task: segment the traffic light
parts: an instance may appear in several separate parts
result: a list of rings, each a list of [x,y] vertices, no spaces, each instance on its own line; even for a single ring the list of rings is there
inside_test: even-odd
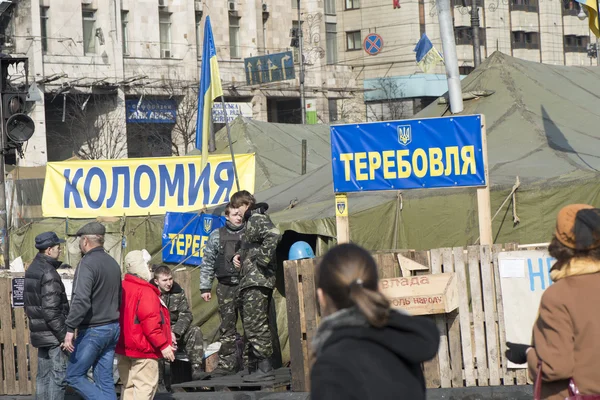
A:
[[[29,110],[27,98],[29,88],[28,79],[28,58],[20,58],[0,57],[0,94],[2,102],[1,106],[2,122],[2,129],[4,148],[0,150],[6,155],[16,150],[22,158],[22,145],[31,138],[35,130],[35,125],[33,121],[27,114]]]

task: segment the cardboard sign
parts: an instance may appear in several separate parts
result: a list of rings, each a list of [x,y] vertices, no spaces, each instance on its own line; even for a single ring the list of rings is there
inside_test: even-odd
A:
[[[413,276],[384,279],[380,279],[380,290],[390,301],[393,308],[401,308],[413,315],[422,315],[441,314],[448,313],[458,308],[458,299],[457,280],[454,273],[445,273],[441,274]]]

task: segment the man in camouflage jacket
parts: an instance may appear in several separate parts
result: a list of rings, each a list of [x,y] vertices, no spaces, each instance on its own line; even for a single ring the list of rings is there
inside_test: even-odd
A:
[[[240,279],[238,297],[244,331],[249,343],[248,358],[254,360],[249,363],[249,374],[242,379],[248,382],[257,382],[275,379],[270,359],[273,353],[272,340],[268,317],[268,312],[273,290],[275,285],[277,264],[276,259],[276,250],[281,238],[280,232],[265,212],[268,208],[268,204],[262,203],[256,204],[253,196],[248,191],[241,191],[233,194],[230,200],[232,211],[243,213],[246,224],[240,251],[234,258],[234,264],[240,268]]]
[[[204,379],[206,375],[201,368],[204,354],[203,349],[203,336],[199,326],[192,326],[193,316],[188,303],[186,295],[182,287],[178,283],[174,281],[171,270],[166,265],[161,265],[154,270],[154,284],[161,290],[161,300],[170,311],[171,328],[173,336],[173,342],[178,344],[178,348],[183,348],[192,365],[192,379],[197,380]]]
[[[200,289],[202,298],[206,301],[210,301],[213,282],[216,275],[218,282],[216,290],[221,322],[219,329],[221,346],[219,350],[219,360],[218,367],[211,372],[211,377],[216,377],[233,374],[238,370],[238,362],[236,341],[237,335],[238,308],[236,301],[239,283],[239,269],[233,265],[233,258],[240,246],[245,226],[242,215],[231,211],[230,203],[225,207],[226,225],[211,232],[203,251],[202,263],[200,267]]]

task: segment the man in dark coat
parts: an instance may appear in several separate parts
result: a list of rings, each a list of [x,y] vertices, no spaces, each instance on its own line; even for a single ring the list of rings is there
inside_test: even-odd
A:
[[[75,273],[70,311],[66,321],[67,331],[63,347],[71,353],[67,367],[66,382],[86,400],[106,399],[117,400],[114,388],[113,363],[116,344],[119,338],[120,330],[119,324],[121,293],[121,267],[103,248],[106,228],[98,222],[90,222],[82,227],[77,233],[80,249],[84,255],[79,264]],[[93,384],[88,378],[86,373],[93,367]],[[74,343],[74,333],[77,329],[77,338]]]
[[[30,339],[31,344],[38,349],[38,367],[36,381],[36,395],[38,399],[63,400],[65,393],[65,385],[64,381],[66,369],[67,356],[61,347],[64,341],[67,330],[65,322],[69,311],[69,306],[63,282],[56,269],[62,264],[58,259],[61,253],[60,244],[65,242],[53,232],[45,232],[35,237],[35,246],[39,251],[25,274],[24,300],[26,313],[29,321]]]

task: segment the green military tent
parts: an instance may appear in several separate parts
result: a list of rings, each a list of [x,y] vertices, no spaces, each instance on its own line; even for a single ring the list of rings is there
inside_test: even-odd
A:
[[[600,114],[598,110],[600,87],[600,68],[556,66],[524,61],[496,52],[463,81],[464,114],[483,114],[486,120],[492,207],[494,242],[499,243],[511,242],[528,243],[548,242],[551,236],[556,214],[561,207],[569,203],[582,202],[600,206]],[[437,247],[475,244],[478,238],[476,189],[439,189],[349,194],[351,240],[374,250],[394,248],[428,249]],[[271,204],[272,216],[282,229],[289,229],[299,233],[318,235],[329,243],[335,235],[334,195],[332,186],[331,165],[327,164],[308,174],[257,194],[257,198]],[[442,97],[418,114],[418,118],[450,116],[447,103]]]

